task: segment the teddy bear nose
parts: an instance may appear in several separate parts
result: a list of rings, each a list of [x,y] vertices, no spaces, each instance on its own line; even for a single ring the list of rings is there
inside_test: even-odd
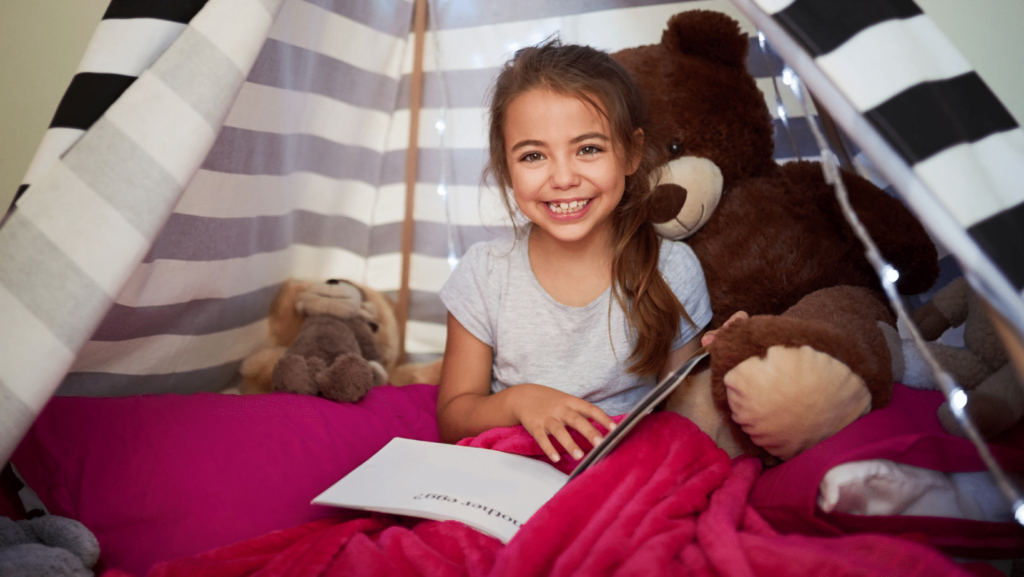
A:
[[[326,281],[326,284],[331,285],[336,285],[340,283],[340,280],[336,279],[330,279]]]
[[[664,223],[672,220],[678,215],[685,203],[687,195],[687,190],[683,187],[677,184],[668,183],[659,185],[654,192],[651,204],[650,221],[654,223]]]

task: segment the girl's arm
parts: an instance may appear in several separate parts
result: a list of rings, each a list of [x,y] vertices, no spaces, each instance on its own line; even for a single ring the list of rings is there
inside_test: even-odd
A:
[[[493,350],[466,329],[449,312],[447,326],[447,338],[438,396],[438,423],[441,440],[452,443],[466,437],[477,435],[491,428],[522,424],[552,461],[559,461],[559,456],[547,435],[554,436],[565,449],[577,459],[582,458],[583,452],[572,439],[566,427],[575,429],[596,444],[602,436],[587,418],[593,419],[610,430],[615,425],[604,412],[593,404],[563,392],[538,384],[520,384],[509,387],[496,394],[490,394],[491,374]]]
[[[705,333],[701,331],[680,348],[670,352],[669,357],[659,373],[658,378],[658,383],[680,366],[696,352],[701,346],[702,337]]]

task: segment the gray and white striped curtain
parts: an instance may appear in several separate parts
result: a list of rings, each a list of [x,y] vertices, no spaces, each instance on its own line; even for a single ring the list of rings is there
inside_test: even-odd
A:
[[[269,302],[285,278],[350,277],[394,297],[401,288],[401,234],[405,203],[404,164],[408,147],[410,78],[413,69],[412,0],[112,0],[0,231],[0,461],[5,459],[51,395],[115,395],[217,391],[233,383],[240,361],[264,341]],[[817,155],[805,118],[780,114],[772,79],[780,70],[778,58],[761,50],[753,26],[726,0],[676,2],[624,0],[489,2],[481,0],[431,0],[423,64],[424,76],[405,349],[410,361],[435,358],[443,351],[445,310],[435,295],[457,260],[473,242],[507,232],[507,219],[495,192],[480,180],[486,149],[484,95],[497,69],[516,49],[558,34],[564,41],[586,43],[609,51],[658,41],[668,17],[684,9],[715,9],[735,16],[751,36],[750,65],[777,120],[777,159]]]

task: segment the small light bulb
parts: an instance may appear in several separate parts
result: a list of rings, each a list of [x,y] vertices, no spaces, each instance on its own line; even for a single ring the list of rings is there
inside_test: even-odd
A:
[[[451,270],[454,270],[460,260],[455,256],[454,251],[450,251],[447,259]]]
[[[967,404],[967,395],[961,388],[957,388],[950,396],[950,406],[955,414],[961,414],[966,406]]]
[[[899,272],[895,268],[890,265],[886,265],[884,269],[884,280],[890,283],[894,283],[898,280],[900,276]]]
[[[443,134],[446,128],[446,126],[445,122],[443,118],[439,118],[435,123],[435,127],[439,133]]]
[[[787,65],[783,70],[782,74],[782,78],[784,85],[791,86],[794,81],[795,77],[793,72]]]
[[[766,42],[766,38],[764,34],[759,29],[758,34],[758,40],[761,50],[763,51],[765,50]]]
[[[437,192],[439,196],[446,196],[447,192],[446,187],[444,183],[440,183],[437,188]]]
[[[1019,501],[1015,504],[1014,511],[1014,517],[1018,524],[1024,525],[1024,502]]]

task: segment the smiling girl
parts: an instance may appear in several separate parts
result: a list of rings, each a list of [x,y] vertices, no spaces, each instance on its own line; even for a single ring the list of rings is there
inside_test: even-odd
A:
[[[655,383],[700,346],[699,333],[712,317],[701,265],[687,245],[660,239],[647,219],[652,165],[644,155],[642,126],[646,112],[643,100],[627,72],[605,53],[587,46],[563,45],[556,40],[521,50],[504,66],[495,83],[490,108],[490,155],[488,168],[515,223],[516,209],[530,221],[510,240],[501,239],[471,246],[439,294],[448,309],[447,337],[438,402],[439,431],[443,441],[454,442],[492,428],[522,424],[553,462],[560,459],[551,436],[576,460],[584,455],[568,431],[571,428],[595,444],[603,437],[593,422],[609,430],[615,425],[609,416],[628,412]]]

